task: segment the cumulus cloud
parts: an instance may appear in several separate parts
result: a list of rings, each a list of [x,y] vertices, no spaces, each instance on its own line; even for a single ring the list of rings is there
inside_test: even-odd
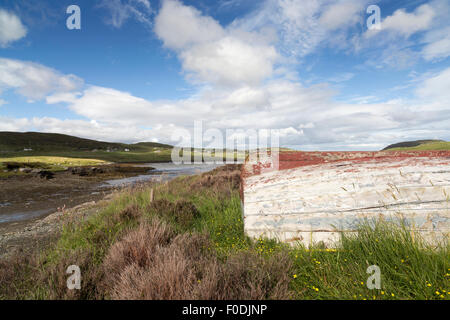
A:
[[[364,13],[365,5],[365,1],[354,1],[342,0],[334,3],[329,4],[326,8],[321,15],[319,19],[319,23],[325,28],[329,30],[334,30],[340,28],[351,26],[361,21],[362,14]]]
[[[155,19],[155,32],[162,41],[166,47],[173,49],[182,49],[191,45],[203,43],[217,40],[224,36],[225,32],[219,23],[212,18],[207,16],[203,16],[200,11],[192,7],[183,5],[181,2],[173,0],[165,0],[158,14]]]
[[[20,131],[31,130],[63,133],[109,141],[133,142],[155,140],[173,144],[179,142],[171,140],[175,130],[187,130],[192,133],[194,121],[202,120],[204,130],[213,129],[221,130],[224,134],[227,129],[243,130],[254,129],[273,129],[278,131],[283,146],[296,146],[303,149],[339,149],[346,148],[363,149],[375,149],[396,140],[433,136],[447,137],[450,112],[443,99],[442,86],[447,86],[450,78],[450,70],[445,70],[418,83],[418,99],[411,101],[394,100],[381,103],[364,103],[356,104],[342,103],[334,101],[335,92],[326,85],[304,87],[300,83],[287,80],[275,79],[259,87],[246,86],[230,90],[219,88],[209,88],[203,90],[193,97],[181,100],[151,101],[115,89],[92,86],[87,88],[78,96],[62,95],[56,101],[66,101],[71,110],[87,120],[63,120],[52,118],[13,119],[3,117],[0,121],[0,130]]]
[[[355,104],[333,102],[334,91],[324,85],[305,87],[298,83],[286,80],[273,80],[260,87],[243,87],[232,90],[223,90],[219,88],[209,88],[188,99],[169,101],[149,101],[114,89],[98,87],[89,87],[70,107],[73,111],[95,122],[98,127],[89,130],[96,138],[104,138],[100,132],[111,134],[110,140],[117,136],[120,141],[136,142],[145,138],[155,138],[163,142],[172,143],[171,134],[177,129],[192,131],[194,121],[203,120],[204,130],[217,129],[224,133],[228,129],[244,130],[253,129],[273,129],[279,132],[282,145],[335,149],[343,148],[343,141],[357,149],[379,146],[407,137],[433,136],[446,133],[450,115],[450,111],[445,106],[440,88],[435,86],[435,82],[441,82],[448,77],[449,70],[439,75],[426,79],[417,85],[422,89],[415,101],[394,100],[380,103],[363,103]],[[54,124],[48,128],[65,129]],[[82,127],[93,125],[85,123]]]
[[[18,118],[4,117],[0,116],[0,131],[14,131],[18,132],[31,131],[66,134],[89,139],[96,139],[102,141],[116,141],[129,142],[152,141],[156,142],[160,141],[157,137],[165,141],[170,141],[171,135],[174,129],[173,126],[162,127],[151,129],[143,129],[137,126],[132,126],[126,127],[116,124],[104,124],[91,120],[72,120],[68,119],[64,120],[50,117]]]
[[[436,14],[432,6],[428,4],[424,4],[415,9],[414,12],[409,13],[404,9],[399,9],[394,12],[393,15],[387,17],[382,21],[380,30],[374,29],[368,31],[368,35],[379,32],[384,31],[392,32],[403,36],[408,37],[417,32],[422,31],[429,29],[434,18]]]
[[[373,48],[374,47],[385,47],[382,53],[378,55],[381,58],[377,65],[383,64],[388,66],[407,67],[417,63],[421,58],[432,62],[441,60],[450,56],[450,21],[448,18],[450,14],[450,6],[448,0],[434,0],[420,6],[409,12],[402,8],[397,10],[391,15],[387,17],[382,21],[380,30],[375,29],[366,31],[362,37],[358,38],[358,43],[359,47]],[[414,41],[410,40],[412,35],[417,35],[418,41]]]
[[[176,0],[165,0],[155,20],[155,32],[167,48],[175,50],[182,63],[183,68],[188,74],[188,78],[201,83],[213,83],[218,85],[233,86],[245,84],[257,84],[273,75],[273,66],[278,56],[276,49],[270,42],[270,36],[253,32],[248,32],[231,27],[224,28],[216,21],[210,17],[205,16],[199,11],[193,7],[184,5]]]
[[[40,100],[53,93],[69,92],[77,89],[82,85],[83,81],[79,78],[71,74],[67,75],[63,75],[55,70],[37,63],[4,58],[0,58],[0,90],[12,89],[24,96],[31,101]]]
[[[0,47],[6,47],[11,43],[20,39],[26,36],[27,32],[26,27],[22,23],[19,17],[13,13],[2,9],[0,9]]]

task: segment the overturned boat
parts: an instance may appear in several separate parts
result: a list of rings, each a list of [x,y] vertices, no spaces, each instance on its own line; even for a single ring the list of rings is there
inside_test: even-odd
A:
[[[252,237],[267,237],[290,243],[301,243],[307,246],[318,244],[333,247],[337,245],[342,232],[355,232],[360,224],[365,221],[383,220],[403,223],[415,234],[420,234],[427,242],[436,243],[448,240],[450,225],[450,151],[421,151],[343,152],[303,152],[288,151],[273,153],[267,157],[261,157],[256,161],[249,160],[256,157],[250,157],[243,166],[241,195],[245,233]]]

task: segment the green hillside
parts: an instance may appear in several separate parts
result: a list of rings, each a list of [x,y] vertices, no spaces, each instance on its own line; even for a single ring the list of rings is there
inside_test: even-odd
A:
[[[152,142],[142,142],[134,144],[112,143],[80,138],[62,134],[29,132],[25,133],[9,132],[0,132],[0,158],[5,162],[12,158],[21,157],[27,157],[29,162],[33,162],[35,157],[43,157],[41,156],[86,159],[94,159],[120,163],[131,162],[140,162],[144,163],[153,162],[171,162],[173,146],[169,145]],[[245,159],[245,152],[236,152],[223,150],[222,152],[215,152],[213,156],[220,160],[227,155],[239,159]],[[180,156],[186,152],[192,156],[201,154],[205,150],[198,149],[186,148],[180,151]]]
[[[171,146],[163,144],[145,142],[134,144],[112,143],[86,139],[76,137],[62,134],[29,132],[24,133],[14,132],[0,132],[0,152],[21,151],[25,149],[31,149],[34,151],[91,151],[96,150],[123,151],[128,148],[131,151],[148,151],[149,148],[157,147],[166,148],[172,148]]]
[[[414,150],[450,150],[450,142],[445,141],[441,140],[419,140],[415,141],[410,141],[398,143],[390,145],[383,149],[383,151],[391,151]]]
[[[143,142],[135,144],[113,143],[80,138],[63,134],[28,132],[24,133],[12,132],[0,132],[0,157],[19,157],[26,156],[30,157],[37,156],[56,156],[74,158],[83,158],[104,160],[114,162],[168,162],[171,158],[171,151],[173,147],[169,145],[150,142]]]

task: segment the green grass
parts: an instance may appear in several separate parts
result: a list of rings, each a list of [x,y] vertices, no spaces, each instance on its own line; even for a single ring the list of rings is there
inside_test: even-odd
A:
[[[80,159],[63,157],[37,156],[26,156],[24,157],[16,157],[0,158],[0,177],[6,177],[21,174],[20,172],[14,172],[14,170],[8,170],[8,165],[19,168],[33,168],[44,169],[54,171],[62,171],[67,169],[67,167],[76,166],[93,166],[106,164],[107,162],[101,160],[91,159]]]
[[[336,250],[312,250],[298,249],[291,251],[297,268],[292,286],[298,294],[298,298],[305,299],[365,299],[369,300],[390,299],[449,299],[450,279],[450,254],[447,246],[432,248],[428,247],[415,237],[403,227],[381,223],[377,223],[374,228],[368,225],[361,225],[357,234],[344,236],[340,248]],[[372,265],[377,265],[381,272],[381,290],[368,290],[366,283],[368,277],[367,268]]]
[[[208,233],[211,245],[207,250],[215,255],[222,261],[237,253],[253,253],[267,259],[287,250],[293,266],[290,272],[290,288],[293,299],[382,299],[450,299],[450,255],[448,245],[434,248],[425,245],[417,235],[413,236],[404,227],[381,223],[361,225],[358,233],[343,236],[339,249],[307,248],[301,246],[293,247],[268,239],[250,239],[245,235],[241,213],[240,200],[237,188],[222,181],[212,185],[202,185],[202,176],[178,178],[167,184],[155,186],[145,186],[124,191],[119,194],[98,213],[83,222],[71,221],[66,224],[55,246],[40,255],[39,262],[39,270],[54,270],[56,266],[76,260],[81,251],[89,255],[89,262],[86,266],[89,274],[96,275],[109,248],[131,230],[137,227],[143,220],[118,218],[118,214],[130,206],[136,206],[145,213],[144,220],[150,220],[156,215],[160,215],[163,208],[150,206],[160,200],[168,200],[171,204],[181,200],[194,204],[199,214],[190,225],[181,225],[169,216],[164,216],[165,220],[172,225],[178,233]],[[25,284],[18,297],[25,298],[54,298],[55,280],[35,284],[22,280]],[[369,290],[365,284],[369,275],[365,272],[370,265],[378,265],[381,270],[381,290]],[[85,291],[80,297],[87,299],[96,298],[92,291]],[[150,201],[150,189],[154,190],[155,202]],[[32,269],[29,276],[35,276]]]
[[[439,150],[450,150],[450,142],[442,141],[438,141],[440,142],[434,142],[424,143],[417,146],[411,147],[407,147],[393,148],[387,150],[389,151],[412,151],[416,150],[418,151]]]
[[[16,157],[0,158],[0,163],[5,163],[12,162],[24,165],[31,164],[34,166],[38,164],[52,168],[59,169],[66,167],[75,166],[88,166],[101,165],[106,163],[105,161],[94,159],[82,159],[62,157],[40,156],[28,156],[24,157]]]

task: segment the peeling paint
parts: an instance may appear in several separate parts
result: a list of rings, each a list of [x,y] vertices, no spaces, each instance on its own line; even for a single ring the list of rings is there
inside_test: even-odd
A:
[[[245,232],[250,236],[255,237],[264,236],[292,243],[299,241],[306,245],[321,241],[328,246],[336,246],[341,232],[354,232],[358,224],[365,219],[380,219],[405,222],[415,232],[419,232],[429,242],[447,241],[450,229],[450,151],[436,151],[390,152],[282,152],[278,154],[277,170],[271,170],[267,163],[245,163],[242,174],[243,182],[241,192]]]

